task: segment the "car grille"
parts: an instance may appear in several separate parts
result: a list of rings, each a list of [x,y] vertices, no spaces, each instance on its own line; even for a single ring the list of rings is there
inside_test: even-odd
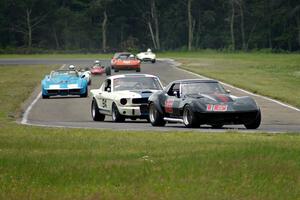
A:
[[[148,107],[147,105],[141,105],[140,108],[141,115],[148,115],[149,114]]]
[[[52,95],[56,94],[61,95],[74,94],[78,94],[80,93],[80,89],[64,89],[60,90],[47,90],[48,94]]]
[[[146,98],[133,98],[132,101],[133,104],[143,104],[148,103],[148,97]]]

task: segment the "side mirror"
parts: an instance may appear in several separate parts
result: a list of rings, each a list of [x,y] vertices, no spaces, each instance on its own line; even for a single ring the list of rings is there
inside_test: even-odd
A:
[[[82,77],[80,78],[85,78],[85,74],[84,74],[80,76]]]
[[[179,91],[175,91],[173,92],[174,96],[177,96],[175,97],[180,98],[180,92]]]
[[[230,94],[232,92],[230,90],[226,90],[226,93]]]

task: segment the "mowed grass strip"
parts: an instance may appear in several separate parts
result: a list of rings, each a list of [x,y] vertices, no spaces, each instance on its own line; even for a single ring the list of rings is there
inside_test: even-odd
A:
[[[300,108],[300,54],[277,54],[255,53],[225,53],[194,52],[190,53],[173,53],[163,54],[163,56],[167,56],[175,58],[184,65],[180,66],[183,68],[201,75],[220,80],[238,87],[285,102]]]
[[[7,113],[12,113],[18,117],[18,107],[34,87],[51,68],[32,66],[23,68],[17,67],[9,67],[5,68],[7,76],[3,76],[3,84],[10,82],[10,87],[1,90],[0,97],[1,102],[7,102],[0,109],[1,113],[0,146],[0,199],[147,199],[271,199],[297,199],[300,195],[300,137],[296,134],[257,134],[229,132],[225,133],[171,132],[156,133],[148,132],[126,132],[103,130],[70,129],[56,128],[44,128],[19,125],[13,122],[13,117]],[[16,88],[20,91],[14,95],[10,95]],[[36,74],[30,77],[21,73]],[[24,80],[28,80],[28,85],[24,84]]]

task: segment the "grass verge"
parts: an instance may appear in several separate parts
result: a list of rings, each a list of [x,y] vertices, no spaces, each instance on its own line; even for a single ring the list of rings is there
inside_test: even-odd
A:
[[[128,132],[35,127],[19,125],[14,122],[14,116],[18,116],[19,106],[22,102],[50,69],[45,67],[10,67],[2,68],[4,75],[1,80],[2,85],[10,85],[0,90],[1,111],[0,120],[0,199],[147,199],[273,199],[297,199],[300,194],[300,137],[295,134],[241,134],[230,132],[223,134],[190,132],[192,133],[168,132],[161,133],[141,132]]]
[[[274,54],[252,53],[227,53],[194,52],[190,53],[171,53],[163,54],[163,56],[171,57],[176,59],[184,65],[180,66],[183,68],[201,75],[220,80],[238,87],[285,102],[300,108],[300,54]]]

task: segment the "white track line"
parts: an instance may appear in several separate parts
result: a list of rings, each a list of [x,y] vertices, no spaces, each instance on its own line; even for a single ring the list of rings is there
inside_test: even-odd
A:
[[[227,86],[243,92],[247,94],[252,95],[256,97],[259,97],[264,99],[278,104],[285,107],[293,110],[296,111],[300,112],[300,109],[299,109],[295,107],[284,103],[274,99],[264,96],[257,94],[255,94],[251,92],[245,90],[234,86],[220,81],[220,83]],[[178,67],[182,64],[177,62],[172,59],[160,59],[162,60],[171,62],[173,67],[175,67],[177,69],[191,74],[202,78],[206,78],[209,79],[209,78],[195,73]]]
[[[28,124],[28,117],[31,110],[36,103],[41,97],[42,96],[42,92],[39,92],[39,93],[35,99],[31,103],[27,108],[24,113],[21,121],[21,124]],[[59,69],[62,69],[66,66],[64,65],[66,64],[62,65]]]

